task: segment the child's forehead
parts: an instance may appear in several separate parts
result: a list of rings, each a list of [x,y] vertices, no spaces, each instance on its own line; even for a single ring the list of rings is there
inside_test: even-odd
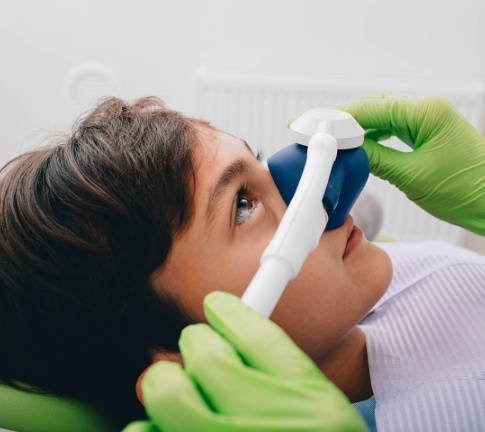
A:
[[[198,144],[196,147],[196,153],[197,159],[205,165],[206,164],[212,165],[218,162],[222,163],[235,157],[242,156],[250,156],[254,154],[248,144],[243,140],[227,132],[216,129],[202,124],[198,129]]]
[[[243,165],[248,167],[258,162],[255,156],[245,141],[225,132],[211,129],[207,129],[202,131],[199,137],[199,142],[196,148],[196,164],[195,169],[196,177],[194,195],[196,207],[203,202],[207,201],[208,196],[215,187],[217,183],[226,182],[226,178],[236,177],[234,171],[241,172],[241,169],[235,169]]]

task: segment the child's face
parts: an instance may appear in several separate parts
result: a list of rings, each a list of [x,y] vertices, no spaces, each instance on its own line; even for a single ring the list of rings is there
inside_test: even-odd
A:
[[[176,238],[167,261],[153,276],[155,288],[169,291],[189,315],[199,321],[205,321],[202,309],[202,302],[205,295],[214,290],[226,291],[241,296],[258,268],[261,254],[273,236],[285,211],[286,207],[270,175],[241,140],[229,135],[204,128],[201,132],[201,144],[197,151],[198,157],[197,174],[194,200],[195,216],[191,226]],[[360,229],[355,227],[353,239],[348,241],[354,225],[349,217],[340,228],[324,233],[316,250],[311,253],[296,278],[289,283],[271,318],[283,328],[305,352],[318,361],[342,341],[382,295],[389,283],[392,271],[389,259],[383,251],[365,240]]]

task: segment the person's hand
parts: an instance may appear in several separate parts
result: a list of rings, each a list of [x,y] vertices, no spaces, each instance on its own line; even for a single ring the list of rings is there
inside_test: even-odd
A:
[[[474,127],[470,125],[450,103],[438,98],[419,99],[407,98],[394,98],[382,95],[354,100],[337,108],[350,113],[366,131],[364,147],[369,157],[372,173],[394,184],[412,200],[432,215],[485,236],[485,139]],[[402,152],[380,145],[378,141],[391,137],[396,136],[412,148],[413,152]]]
[[[312,360],[297,347],[281,328],[272,322],[264,319],[245,305],[236,297],[226,293],[215,292],[208,295],[204,302],[204,309],[209,324],[192,325],[184,329],[179,343],[184,362],[183,368],[178,364],[167,362],[156,363],[148,370],[142,382],[144,404],[151,422],[138,422],[127,427],[123,432],[153,432],[158,430],[164,432],[267,432],[286,431],[317,432],[366,431],[365,424],[340,390],[324,377]]]

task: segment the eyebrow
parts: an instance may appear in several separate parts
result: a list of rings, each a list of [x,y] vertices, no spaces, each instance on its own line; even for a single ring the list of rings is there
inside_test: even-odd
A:
[[[237,158],[225,168],[209,194],[206,211],[207,217],[211,220],[214,212],[218,205],[220,200],[229,186],[248,173],[250,169],[250,163],[247,159],[241,158]]]

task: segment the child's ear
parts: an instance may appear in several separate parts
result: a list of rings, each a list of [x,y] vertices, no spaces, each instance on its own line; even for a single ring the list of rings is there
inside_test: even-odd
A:
[[[141,373],[137,380],[136,385],[136,395],[139,400],[143,405],[143,400],[142,389],[141,385],[143,378],[150,367],[154,364],[160,361],[167,361],[174,362],[178,363],[183,366],[183,360],[181,354],[178,352],[155,352],[152,356],[152,364]]]

